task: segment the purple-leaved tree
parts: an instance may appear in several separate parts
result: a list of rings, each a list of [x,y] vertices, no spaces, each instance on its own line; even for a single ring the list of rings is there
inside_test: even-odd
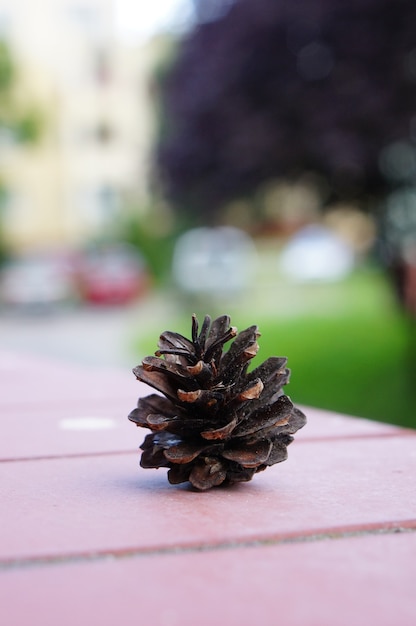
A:
[[[409,174],[389,166],[388,150],[399,142],[412,146],[416,130],[416,4],[411,0],[236,0],[232,3],[224,1],[228,8],[219,18],[199,24],[181,43],[178,55],[163,85],[162,92],[165,121],[157,152],[158,175],[168,197],[176,206],[208,216],[220,211],[225,201],[252,193],[261,182],[278,177],[294,177],[307,170],[322,174],[328,180],[333,197],[346,198],[371,195],[382,196]]]

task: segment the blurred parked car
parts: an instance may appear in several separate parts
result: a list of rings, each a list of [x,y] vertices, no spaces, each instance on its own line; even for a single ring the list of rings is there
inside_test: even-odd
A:
[[[199,294],[213,295],[236,294],[242,292],[250,283],[256,270],[257,254],[253,241],[245,232],[235,227],[225,226],[214,228],[204,227],[191,229],[182,235],[177,241],[174,252],[172,273],[175,282],[184,292],[192,295]]]
[[[28,254],[14,258],[5,264],[0,273],[0,300],[2,304],[28,311],[43,311],[72,300],[74,296],[74,287],[72,275],[72,263],[69,255],[45,252]]]
[[[319,224],[311,224],[298,231],[287,243],[281,252],[280,261],[280,267],[285,276],[294,281],[301,282],[318,281],[327,282],[340,280],[352,272],[355,262],[354,250],[351,245],[332,230]]]
[[[135,248],[124,244],[114,244],[97,246],[88,249],[81,253],[77,262],[76,283],[81,299],[89,303],[105,305],[116,304],[128,304],[146,292],[149,286],[149,275],[143,258]]]

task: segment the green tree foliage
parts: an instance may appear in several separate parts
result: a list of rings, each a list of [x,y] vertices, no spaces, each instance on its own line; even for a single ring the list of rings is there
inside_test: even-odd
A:
[[[12,84],[14,75],[14,70],[9,50],[4,41],[0,41],[0,92],[1,96],[9,90]]]
[[[9,47],[6,42],[0,40],[0,132],[3,141],[7,141],[19,143],[30,143],[35,142],[39,139],[42,128],[42,121],[40,112],[34,105],[30,103],[22,107],[18,101],[16,95],[16,88],[18,81],[18,76],[15,64]]]
[[[0,40],[0,143],[6,147],[11,144],[31,144],[37,142],[41,135],[43,124],[42,116],[39,110],[31,103],[20,104],[16,95],[16,88],[19,80],[16,66],[7,42]],[[2,213],[7,202],[7,183],[0,169],[0,264],[7,256],[7,247],[2,230]]]

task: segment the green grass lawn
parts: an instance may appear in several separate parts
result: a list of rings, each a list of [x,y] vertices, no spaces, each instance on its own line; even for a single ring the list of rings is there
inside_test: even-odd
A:
[[[201,319],[207,311],[213,316],[227,312],[239,330],[256,323],[261,333],[259,353],[253,362],[253,367],[271,355],[288,356],[288,366],[292,369],[291,381],[285,390],[294,402],[416,428],[415,358],[415,329],[396,307],[390,287],[381,271],[367,267],[359,270],[343,281],[332,284],[311,284],[302,286],[289,283],[272,272],[261,272],[261,280],[239,299],[215,300],[208,302],[185,302],[173,293],[165,297],[176,304],[166,320],[164,328],[148,326],[146,336],[138,336],[136,343],[140,357],[154,352],[160,332],[167,329],[178,331],[190,337],[190,316],[194,311]]]
[[[414,406],[415,398],[411,388],[408,367],[408,355],[406,351],[406,330],[400,322],[387,319],[360,318],[346,315],[338,318],[299,318],[295,320],[288,320],[281,326],[270,321],[264,321],[261,326],[264,339],[261,355],[281,354],[289,357],[289,365],[292,370],[291,382],[286,391],[296,402],[384,421],[416,426]]]

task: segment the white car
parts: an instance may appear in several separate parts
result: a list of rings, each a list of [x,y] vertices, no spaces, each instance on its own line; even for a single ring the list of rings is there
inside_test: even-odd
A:
[[[0,303],[10,306],[28,309],[46,308],[69,301],[74,295],[73,281],[70,262],[65,256],[42,254],[31,254],[15,258],[4,265],[0,273]]]

